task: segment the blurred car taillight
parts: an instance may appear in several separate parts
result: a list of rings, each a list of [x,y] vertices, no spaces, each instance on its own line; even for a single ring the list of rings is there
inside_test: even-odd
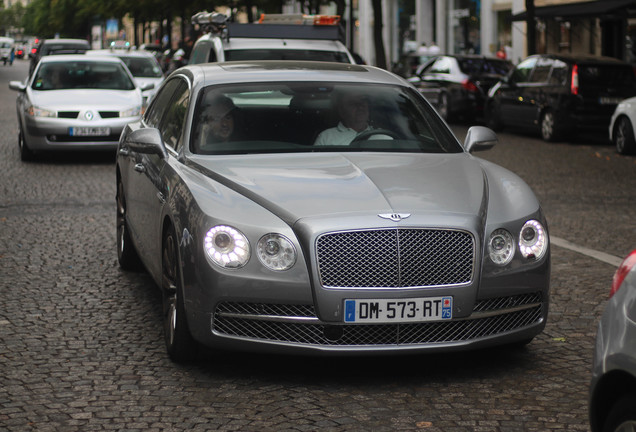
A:
[[[462,87],[466,90],[470,92],[477,92],[478,90],[478,88],[476,84],[471,81],[467,79],[463,81],[462,82]]]
[[[572,69],[571,76],[571,93],[574,95],[578,95],[579,91],[579,82],[578,65],[575,64]]]
[[[630,272],[632,268],[636,266],[636,248],[625,258],[615,273],[613,279],[609,296],[611,298],[619,289],[626,276]]]

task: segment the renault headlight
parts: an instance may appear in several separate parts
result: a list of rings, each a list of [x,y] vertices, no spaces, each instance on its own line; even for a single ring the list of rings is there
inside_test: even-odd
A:
[[[207,258],[215,264],[224,268],[239,268],[245,265],[249,261],[250,255],[250,249],[248,240],[241,232],[229,226],[219,225],[210,229],[207,233],[204,240],[204,248]]]
[[[292,267],[296,261],[296,249],[290,240],[280,234],[272,233],[262,236],[257,245],[257,255],[262,264],[272,270],[279,271],[283,271]]]
[[[544,227],[537,220],[530,220],[525,223],[520,232],[519,237],[519,247],[522,257],[540,259],[545,253],[548,246],[548,239]]]
[[[120,117],[124,118],[127,117],[137,117],[141,115],[141,106],[137,106],[120,112]]]
[[[56,111],[53,111],[37,107],[32,105],[26,111],[28,115],[35,117],[44,117],[55,118],[57,115]]]

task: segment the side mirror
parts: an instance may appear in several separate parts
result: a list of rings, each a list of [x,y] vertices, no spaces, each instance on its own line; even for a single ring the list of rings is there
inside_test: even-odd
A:
[[[26,84],[22,82],[18,81],[10,81],[8,85],[9,87],[9,89],[21,92],[24,92],[26,89]]]
[[[155,88],[155,84],[153,83],[145,83],[144,85],[140,86],[141,91],[145,91],[150,90]]]
[[[168,153],[162,139],[159,130],[155,128],[142,128],[140,129],[136,129],[126,136],[123,144],[135,152],[143,154],[155,154],[164,159],[168,158]]]
[[[468,153],[469,152],[488,150],[492,148],[498,141],[496,133],[487,127],[481,126],[474,126],[469,129],[464,142],[464,147]]]

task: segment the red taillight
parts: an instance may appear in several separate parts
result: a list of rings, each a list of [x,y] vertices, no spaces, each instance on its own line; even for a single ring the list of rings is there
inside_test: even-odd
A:
[[[466,90],[470,92],[477,92],[478,90],[478,88],[475,83],[467,79],[463,81],[462,82],[462,87]]]
[[[625,278],[632,268],[636,266],[636,248],[625,258],[615,273],[613,279],[609,296],[611,298],[618,290]]]
[[[571,78],[571,92],[574,96],[579,94],[579,81],[578,66],[574,65],[572,69]]]

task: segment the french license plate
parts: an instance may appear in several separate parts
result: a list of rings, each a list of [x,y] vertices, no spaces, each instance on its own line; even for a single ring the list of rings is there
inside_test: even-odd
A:
[[[379,323],[412,322],[439,321],[452,319],[452,314],[453,296],[442,296],[440,297],[414,298],[400,299],[345,299],[345,316],[344,321],[348,323]]]
[[[620,103],[624,98],[618,97],[600,97],[598,102],[602,105],[616,105]]]
[[[69,136],[106,136],[110,135],[110,127],[69,127]]]

